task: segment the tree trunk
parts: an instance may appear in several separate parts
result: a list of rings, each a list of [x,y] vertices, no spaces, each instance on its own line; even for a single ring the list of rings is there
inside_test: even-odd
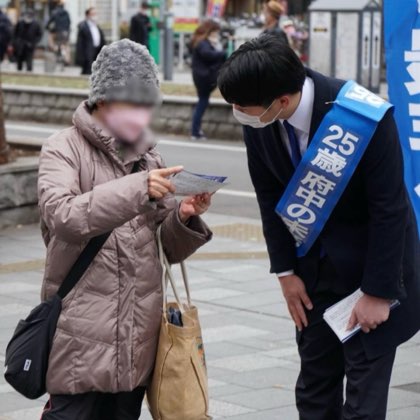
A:
[[[9,160],[9,154],[10,150],[8,145],[6,141],[5,125],[3,107],[3,93],[1,87],[1,80],[0,82],[0,164],[4,164],[8,162]]]

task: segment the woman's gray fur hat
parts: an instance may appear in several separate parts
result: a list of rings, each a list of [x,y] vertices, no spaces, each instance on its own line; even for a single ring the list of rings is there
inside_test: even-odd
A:
[[[92,74],[90,80],[91,90],[90,88],[89,104],[91,106],[101,101],[110,102],[127,102],[142,105],[148,105],[152,106],[160,104],[161,100],[161,96],[159,87],[158,70],[153,58],[145,47],[127,39],[123,39],[115,42],[107,46],[103,47],[92,67]]]

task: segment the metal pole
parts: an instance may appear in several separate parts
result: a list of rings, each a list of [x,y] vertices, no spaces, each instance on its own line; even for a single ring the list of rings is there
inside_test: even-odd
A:
[[[162,65],[161,70],[163,70],[164,52],[163,53],[164,37],[164,26],[165,6],[166,0],[160,0],[159,21],[159,63]]]
[[[178,68],[179,70],[183,70],[184,66],[184,61],[185,41],[185,35],[182,31],[179,35],[179,45],[178,64]]]
[[[111,37],[112,41],[117,41],[119,37],[119,27],[118,4],[118,0],[112,0],[111,9],[111,23],[112,21],[111,32],[112,30]]]
[[[163,60],[163,68],[164,80],[169,81],[173,81],[173,69],[174,47],[173,20],[173,16],[169,9],[168,4],[168,0],[166,0],[166,4],[164,20],[164,42],[163,49],[164,47]]]
[[[9,159],[10,148],[6,141],[6,136],[4,123],[3,102],[3,93],[1,88],[0,90],[0,164],[3,164],[8,163]]]

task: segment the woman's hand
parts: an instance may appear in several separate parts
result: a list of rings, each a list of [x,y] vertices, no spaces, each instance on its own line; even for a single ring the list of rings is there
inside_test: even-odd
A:
[[[149,173],[148,182],[148,193],[150,198],[155,199],[161,199],[169,193],[175,193],[175,188],[171,181],[167,179],[169,177],[174,174],[181,172],[184,168],[181,166],[177,166],[175,167],[167,168],[151,170]]]
[[[204,194],[198,195],[192,197],[188,197],[183,200],[180,205],[179,212],[179,216],[182,222],[186,223],[190,217],[194,216],[198,216],[203,214],[210,208],[212,195],[213,194],[205,193]]]

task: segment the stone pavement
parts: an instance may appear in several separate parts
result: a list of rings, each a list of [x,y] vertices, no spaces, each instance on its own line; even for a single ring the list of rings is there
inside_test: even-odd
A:
[[[294,330],[276,279],[268,274],[268,264],[259,224],[256,220],[210,214],[206,217],[216,234],[215,240],[188,262],[193,298],[200,310],[210,376],[211,413],[215,419],[242,420],[297,420],[293,390],[299,367],[298,357],[294,340]],[[23,317],[38,302],[44,256],[45,252],[37,224],[0,231],[0,363],[4,361],[5,346],[10,337],[19,317]],[[388,420],[420,420],[420,334],[399,349],[393,376],[389,407]],[[0,377],[0,420],[32,420],[39,419],[41,408],[46,400],[45,396],[38,401],[29,401],[18,395]],[[142,418],[150,420],[149,414],[145,411]]]

